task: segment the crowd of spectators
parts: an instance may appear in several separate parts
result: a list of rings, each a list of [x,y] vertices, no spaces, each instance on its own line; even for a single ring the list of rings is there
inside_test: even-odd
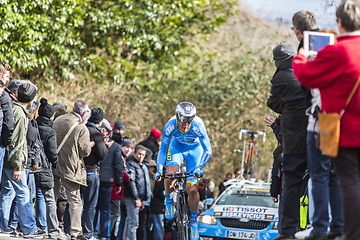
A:
[[[71,111],[62,103],[49,104],[47,99],[42,98],[38,101],[37,87],[28,80],[10,80],[11,68],[6,62],[0,62],[0,91],[1,97],[0,126],[0,175],[1,179],[0,208],[0,234],[13,237],[22,236],[26,238],[42,238],[46,236],[52,239],[162,239],[164,234],[164,222],[163,218],[164,194],[163,184],[154,181],[153,176],[157,169],[155,161],[161,140],[161,131],[155,128],[151,130],[148,137],[135,146],[129,137],[125,137],[125,125],[119,120],[112,124],[106,120],[104,111],[98,107],[90,108],[84,100],[76,100]]]

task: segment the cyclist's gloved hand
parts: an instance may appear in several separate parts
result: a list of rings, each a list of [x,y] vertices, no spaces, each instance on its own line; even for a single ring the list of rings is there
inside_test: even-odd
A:
[[[161,180],[162,170],[162,166],[158,166],[158,170],[157,171],[154,175],[153,177],[155,181],[160,181]]]
[[[202,167],[198,165],[194,168],[193,172],[194,174],[197,178],[202,178],[203,176],[203,172],[202,174],[203,167]]]

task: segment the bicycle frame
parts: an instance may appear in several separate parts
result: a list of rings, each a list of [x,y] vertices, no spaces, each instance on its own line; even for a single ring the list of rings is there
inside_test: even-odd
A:
[[[254,140],[258,135],[262,135],[263,137],[263,143],[264,143],[266,139],[266,135],[265,131],[252,131],[240,128],[239,135],[239,140],[242,140],[242,134],[249,134],[250,136],[250,141],[246,152],[245,150],[246,142],[244,139],[244,144],[242,154],[243,152],[241,167],[242,176],[246,176],[247,179],[251,173],[253,178],[254,177],[255,171],[256,157],[254,154]],[[253,167],[252,168],[252,169],[249,168]]]
[[[175,180],[174,187],[174,191],[176,194],[176,203],[175,207],[176,211],[176,221],[177,231],[180,239],[183,240],[189,240],[190,233],[189,226],[190,221],[189,214],[189,210],[187,198],[186,185],[186,181],[187,177],[193,176],[193,173],[183,173],[179,172],[179,173],[167,175],[163,177],[166,179],[173,179]]]

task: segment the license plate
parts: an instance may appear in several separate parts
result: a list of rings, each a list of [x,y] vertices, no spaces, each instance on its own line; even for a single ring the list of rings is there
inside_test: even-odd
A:
[[[250,232],[240,231],[232,231],[228,230],[230,231],[226,231],[226,237],[230,238],[239,239],[258,239],[259,233]]]

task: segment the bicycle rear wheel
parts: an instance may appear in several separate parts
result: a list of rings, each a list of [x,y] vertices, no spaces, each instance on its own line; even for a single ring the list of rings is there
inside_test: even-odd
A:
[[[190,233],[189,232],[189,217],[188,213],[189,211],[185,194],[179,192],[177,198],[176,217],[178,228],[178,234],[180,239],[183,240],[189,240]]]

